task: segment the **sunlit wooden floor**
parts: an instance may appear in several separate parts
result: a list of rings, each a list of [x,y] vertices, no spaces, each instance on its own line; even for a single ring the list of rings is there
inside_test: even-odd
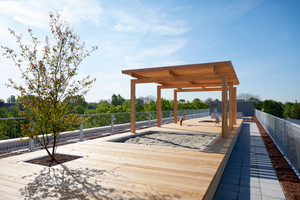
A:
[[[203,150],[185,149],[139,145],[109,142],[105,142],[105,140],[132,134],[126,133],[77,143],[58,147],[56,152],[84,156],[82,158],[60,165],[51,168],[25,163],[23,161],[46,155],[44,150],[11,157],[0,160],[0,199],[106,199],[208,199],[212,198],[217,187],[236,139],[243,121],[239,120],[233,131],[229,131],[229,136],[226,140],[220,135]],[[212,123],[206,122],[198,122],[202,120],[197,118],[184,121],[183,127],[176,124],[170,124],[164,125],[160,128],[155,127],[138,131],[142,132],[151,130],[216,133],[221,133],[221,128]]]

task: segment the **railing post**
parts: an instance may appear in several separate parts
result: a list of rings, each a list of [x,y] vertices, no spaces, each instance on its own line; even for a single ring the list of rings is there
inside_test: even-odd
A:
[[[172,121],[172,114],[173,114],[171,110],[170,112],[170,124]]]
[[[148,113],[148,127],[150,127],[151,123],[151,116],[153,115],[150,114],[150,110]]]
[[[82,141],[83,137],[83,121],[81,121],[79,129],[79,140]],[[83,117],[83,115],[79,115],[79,117]]]
[[[34,145],[34,140],[30,138],[29,141],[29,151],[33,151]],[[32,133],[34,129],[35,128],[31,128],[29,129],[31,133],[32,136]]]
[[[111,113],[111,133],[113,136],[114,132],[114,120],[117,118],[115,118],[113,113]]]
[[[161,111],[161,125],[163,121],[163,111]]]
[[[33,151],[34,145],[34,140],[33,139],[29,139],[29,151]]]

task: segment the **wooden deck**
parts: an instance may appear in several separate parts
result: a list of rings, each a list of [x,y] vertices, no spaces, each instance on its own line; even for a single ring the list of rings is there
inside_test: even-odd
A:
[[[51,168],[25,163],[23,161],[46,155],[44,150],[11,157],[0,160],[0,199],[81,199],[212,199],[237,137],[243,120],[239,120],[233,131],[229,131],[229,138],[225,139],[220,135],[203,150],[184,149],[106,142],[105,140],[132,134],[126,133],[77,143],[58,147],[58,153],[63,153],[84,156],[82,158]],[[221,126],[217,127],[212,123],[199,122],[200,118],[185,121],[182,127],[177,124],[170,124],[164,125],[160,128],[155,127],[138,131],[142,132],[151,130],[193,132],[221,133]]]

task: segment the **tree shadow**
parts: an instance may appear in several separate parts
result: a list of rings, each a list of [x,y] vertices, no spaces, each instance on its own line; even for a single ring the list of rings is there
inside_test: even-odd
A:
[[[104,187],[102,182],[107,182],[111,178],[117,178],[123,176],[104,170],[83,168],[75,169],[71,169],[64,165],[59,165],[63,168],[45,168],[40,171],[38,175],[35,173],[32,175],[22,177],[22,179],[30,178],[36,176],[33,181],[29,183],[23,188],[19,190],[24,199],[31,199],[35,200],[42,199],[92,199],[119,200],[133,200],[146,199],[157,200],[175,198],[180,198],[180,196],[168,195],[158,195],[145,192],[141,193],[135,192],[133,186],[132,191],[124,189],[125,190],[119,190],[112,187]]]

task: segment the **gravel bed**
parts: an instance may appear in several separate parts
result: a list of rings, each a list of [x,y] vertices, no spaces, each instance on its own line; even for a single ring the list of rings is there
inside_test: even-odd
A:
[[[148,134],[127,139],[124,143],[138,144],[142,145],[159,146],[177,148],[201,149],[206,146],[209,142],[215,138],[215,136],[203,135],[180,134],[168,133],[151,133],[153,134]]]

